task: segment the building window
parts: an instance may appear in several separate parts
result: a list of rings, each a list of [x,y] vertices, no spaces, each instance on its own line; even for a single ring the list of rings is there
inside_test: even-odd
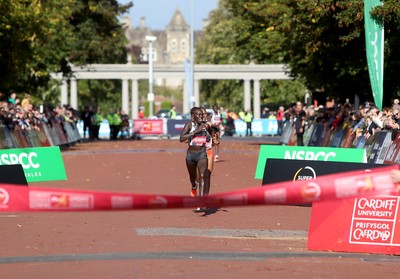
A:
[[[176,52],[177,50],[177,44],[176,40],[172,40],[171,43],[171,50],[172,52]]]
[[[181,52],[186,52],[186,42],[187,41],[183,40],[181,42]]]

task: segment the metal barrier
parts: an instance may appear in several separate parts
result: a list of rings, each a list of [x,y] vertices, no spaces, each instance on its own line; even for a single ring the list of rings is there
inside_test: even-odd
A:
[[[60,123],[53,121],[48,124],[41,123],[35,128],[27,129],[23,129],[18,125],[11,129],[4,125],[0,125],[0,149],[21,148],[39,147],[48,146],[59,146],[72,144],[81,140],[78,130],[74,122],[64,122]]]

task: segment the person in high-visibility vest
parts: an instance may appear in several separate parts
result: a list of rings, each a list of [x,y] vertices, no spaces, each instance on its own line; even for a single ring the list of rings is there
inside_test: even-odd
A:
[[[248,110],[247,110],[244,116],[244,120],[246,123],[246,136],[252,136],[252,127],[253,115],[250,109]]]
[[[119,132],[119,128],[121,121],[121,119],[118,113],[117,113],[111,109],[110,110],[106,117],[109,123],[110,131],[110,139],[113,140],[117,139],[118,134]]]
[[[170,110],[169,109],[168,117],[172,119],[175,119],[177,115],[175,108],[176,110],[176,106],[174,105],[173,104]]]

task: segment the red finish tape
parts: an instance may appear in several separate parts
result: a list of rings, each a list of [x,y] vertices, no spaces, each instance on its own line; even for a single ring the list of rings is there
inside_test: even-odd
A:
[[[207,206],[213,208],[235,206],[260,205],[294,205],[309,204],[315,201],[320,201],[354,197],[366,195],[397,195],[400,189],[399,185],[393,182],[391,173],[394,169],[398,170],[398,166],[386,166],[381,168],[376,168],[366,172],[355,171],[321,176],[315,180],[293,181],[271,184],[264,187],[260,186],[222,193],[214,194],[204,197],[196,197],[172,195],[138,194],[60,189],[32,187],[22,187],[4,184],[0,184],[0,211],[80,211],[150,209],[173,208],[190,208]]]

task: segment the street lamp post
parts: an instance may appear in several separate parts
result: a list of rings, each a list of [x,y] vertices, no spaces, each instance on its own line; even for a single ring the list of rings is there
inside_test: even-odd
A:
[[[191,15],[190,34],[190,63],[191,61],[190,70],[190,88],[189,92],[190,92],[189,104],[189,108],[190,108],[195,105],[194,88],[194,0],[192,0],[191,3]]]
[[[148,59],[149,67],[149,94],[148,92],[147,98],[149,102],[149,116],[152,117],[153,115],[153,104],[154,100],[153,85],[153,42],[156,41],[157,38],[153,36],[146,36],[145,38],[149,43]]]

